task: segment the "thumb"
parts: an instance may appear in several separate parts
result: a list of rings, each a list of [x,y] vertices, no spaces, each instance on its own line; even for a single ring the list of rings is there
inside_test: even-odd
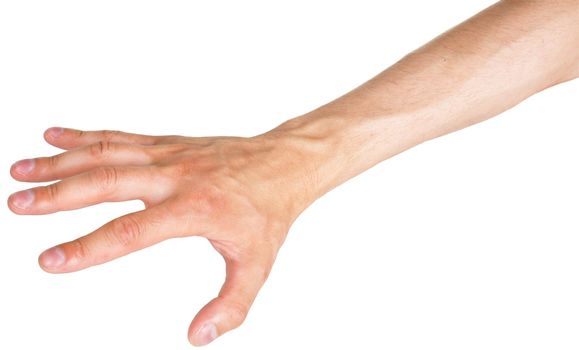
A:
[[[195,346],[200,346],[207,345],[219,336],[241,325],[245,319],[254,300],[267,277],[269,270],[261,266],[238,262],[227,261],[226,266],[226,279],[219,293],[219,295],[202,308],[196,316],[189,327],[188,334],[189,341]]]

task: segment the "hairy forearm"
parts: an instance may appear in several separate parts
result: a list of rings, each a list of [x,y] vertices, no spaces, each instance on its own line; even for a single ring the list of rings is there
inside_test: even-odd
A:
[[[282,124],[270,133],[285,136],[288,149],[298,148],[311,156],[311,161],[302,163],[308,170],[309,181],[314,182],[317,190],[308,199],[313,200],[329,190],[381,161],[420,143],[490,118],[512,107],[531,95],[556,84],[575,78],[579,75],[579,1],[520,1],[499,2],[406,56],[401,60],[369,81],[345,95],[311,112]]]

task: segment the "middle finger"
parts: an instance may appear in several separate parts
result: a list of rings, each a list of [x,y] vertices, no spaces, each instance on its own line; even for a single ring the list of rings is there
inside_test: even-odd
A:
[[[18,214],[47,214],[60,211],[77,209],[105,202],[113,202],[139,199],[145,202],[158,202],[167,195],[168,185],[164,184],[162,178],[146,167],[102,167],[91,171],[67,178],[59,182],[15,193],[10,196],[8,203],[11,210]]]
[[[11,173],[14,178],[21,181],[30,182],[41,182],[52,181],[64,178],[88,171],[95,168],[105,166],[121,166],[146,165],[150,164],[154,161],[153,148],[135,145],[107,142],[103,141],[77,149],[69,151],[50,157],[43,157],[32,159],[22,160],[14,164],[11,169]]]

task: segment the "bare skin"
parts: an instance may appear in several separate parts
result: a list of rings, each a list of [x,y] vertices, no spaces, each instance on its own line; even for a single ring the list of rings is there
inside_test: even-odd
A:
[[[8,199],[9,208],[18,215],[45,214],[108,202],[138,199],[143,201],[145,209],[113,220],[90,234],[47,250],[40,255],[39,264],[46,271],[52,273],[72,272],[103,263],[170,238],[192,236],[206,237],[226,261],[226,280],[219,294],[198,313],[189,327],[189,341],[195,345],[204,345],[242,323],[267,276],[294,220],[314,201],[328,191],[376,164],[420,143],[490,118],[545,88],[579,77],[579,0],[511,1],[500,2],[430,42],[353,91],[311,112],[288,121],[266,133],[251,138],[231,137],[194,138],[175,136],[150,136],[108,131],[83,131],[59,128],[48,129],[44,136],[48,143],[64,150],[60,155],[18,161],[11,167],[11,174],[16,180],[26,182],[56,182],[16,193]]]

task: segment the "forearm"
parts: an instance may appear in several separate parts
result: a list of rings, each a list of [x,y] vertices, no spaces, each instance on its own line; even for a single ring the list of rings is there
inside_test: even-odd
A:
[[[311,112],[280,125],[271,132],[287,140],[288,149],[298,149],[311,155],[311,161],[302,163],[308,170],[309,181],[314,181],[317,191],[309,197],[313,200],[332,188],[383,160],[420,143],[490,118],[515,105],[531,95],[551,86],[579,76],[579,0],[566,1],[504,1],[498,3],[418,49],[355,90]]]

